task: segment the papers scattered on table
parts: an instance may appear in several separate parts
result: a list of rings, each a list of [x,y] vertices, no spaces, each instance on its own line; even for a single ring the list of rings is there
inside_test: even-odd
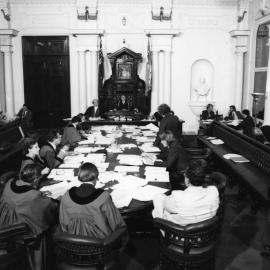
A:
[[[110,195],[111,195],[112,199],[114,203],[117,208],[127,207],[130,203],[132,200],[132,194],[128,192],[127,191],[122,189],[123,190],[113,190]]]
[[[116,166],[115,169],[115,171],[120,172],[139,172],[139,166]]]
[[[132,143],[128,143],[130,144],[119,144],[119,147],[122,149],[129,148],[127,149],[133,148],[137,148],[137,145]]]
[[[136,189],[132,196],[134,200],[135,199],[141,201],[148,201],[153,200],[155,196],[159,194],[163,194],[169,190],[167,189],[166,189],[150,185],[146,185],[146,186]]]
[[[88,154],[84,159],[84,162],[88,162],[96,164],[99,163],[104,163],[106,159],[106,155],[102,153],[90,153],[92,154]]]
[[[142,156],[136,155],[127,155],[121,154],[117,156],[117,160],[118,159],[120,164],[133,165],[139,166],[143,164],[141,157]]]
[[[224,143],[225,142],[220,139],[213,139],[215,140],[210,140],[211,143],[215,145],[219,145],[224,144]]]
[[[80,162],[71,162],[67,163],[64,163],[59,166],[59,168],[66,169],[73,169],[78,168],[80,167],[82,163]]]
[[[76,153],[83,154],[87,154],[93,152],[95,152],[99,150],[103,150],[105,148],[103,147],[89,147],[79,146],[75,148],[74,151]]]
[[[121,148],[115,145],[113,146],[112,144],[112,146],[106,149],[108,153],[121,153],[124,151],[120,149]]]
[[[92,126],[91,129],[93,131],[101,131],[99,130],[110,131],[115,130],[119,127],[116,125],[104,125],[100,126]]]
[[[134,138],[138,143],[150,143],[152,144],[155,140],[155,136],[151,137],[137,136]]]
[[[161,150],[157,147],[154,146],[150,143],[146,143],[142,145],[138,148],[140,148],[142,152],[160,152]]]
[[[94,144],[95,140],[94,141],[94,136],[90,136],[92,137],[88,136],[87,139],[88,140],[84,140],[77,143],[80,145],[83,145]]]
[[[209,140],[213,140],[217,138],[215,137],[208,137],[205,139]]]
[[[52,194],[50,195],[47,196],[50,197],[54,199],[56,199],[59,197],[64,195],[66,191],[67,191],[71,188],[75,186],[77,186],[77,187],[81,185],[81,182],[77,180],[72,180],[74,181],[68,182],[66,181],[51,185],[42,187],[40,190],[41,191],[46,192],[44,191],[48,191]]]
[[[73,155],[65,157],[64,162],[65,163],[78,163],[83,162],[83,161],[85,157],[85,155],[84,154],[80,154],[78,155]]]
[[[226,159],[229,159],[235,162],[236,163],[245,163],[250,161],[241,155],[232,153],[228,153],[230,154],[226,154],[222,156]]]
[[[153,131],[158,132],[159,128],[155,125],[152,123],[149,124],[145,126],[141,126],[142,131],[143,130],[147,130],[148,129]]]
[[[113,143],[114,142],[114,138],[108,138],[104,136],[100,137],[96,137],[95,144],[98,145],[109,145]]]
[[[145,179],[149,182],[155,182],[153,181],[162,182],[169,182],[169,174],[165,167],[147,166],[145,168]]]
[[[71,169],[53,169],[48,176],[49,180],[50,178],[57,181],[70,181],[74,179],[74,171]]]
[[[144,130],[146,131],[142,131],[143,136],[145,137],[150,136],[148,137],[155,136],[156,136],[156,132],[150,131],[152,130],[148,131],[150,130]]]

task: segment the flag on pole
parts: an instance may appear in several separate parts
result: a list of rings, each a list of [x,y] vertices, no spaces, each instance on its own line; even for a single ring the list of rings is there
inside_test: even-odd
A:
[[[99,39],[100,43],[99,44],[98,63],[98,91],[100,95],[102,89],[104,76],[104,59],[102,45],[102,38],[100,34]]]
[[[150,37],[148,34],[148,40],[147,51],[147,55],[146,72],[146,88],[145,95],[148,96],[150,91],[152,90],[152,55],[150,47]]]

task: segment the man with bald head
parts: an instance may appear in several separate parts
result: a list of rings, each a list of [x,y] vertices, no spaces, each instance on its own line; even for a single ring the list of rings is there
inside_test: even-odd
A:
[[[90,106],[86,111],[85,114],[85,118],[88,119],[90,117],[101,117],[101,111],[99,107],[99,103],[98,99],[93,99],[92,103],[93,105],[94,106]]]

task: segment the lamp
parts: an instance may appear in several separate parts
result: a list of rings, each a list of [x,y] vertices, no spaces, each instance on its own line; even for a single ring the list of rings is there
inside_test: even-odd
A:
[[[166,21],[170,21],[172,16],[172,8],[169,14],[165,14],[164,9],[165,8],[161,6],[160,9],[159,15],[155,15],[152,8],[152,11],[151,9],[152,19],[155,20],[159,20],[160,22],[164,20]]]
[[[77,9],[77,16],[78,20],[86,20],[84,21],[93,20],[97,20],[98,10],[96,10],[96,13],[90,13],[89,11],[89,7],[87,6],[85,6],[85,13],[83,14],[84,13],[79,13]]]

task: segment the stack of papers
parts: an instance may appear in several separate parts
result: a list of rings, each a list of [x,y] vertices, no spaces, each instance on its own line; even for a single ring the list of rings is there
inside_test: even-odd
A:
[[[118,159],[120,164],[133,165],[139,166],[143,164],[141,157],[142,156],[136,155],[128,155],[120,154],[119,156],[118,154],[117,161]]]
[[[139,172],[139,166],[116,166],[114,170],[118,172]]]
[[[215,140],[210,140],[211,143],[215,145],[219,145],[224,144],[224,143],[225,142],[220,139],[213,139]]]
[[[150,185],[146,185],[146,186],[136,189],[132,196],[134,200],[135,199],[141,201],[149,201],[154,199],[157,195],[162,194],[163,194],[169,190],[167,189],[166,189]]]
[[[74,170],[70,169],[52,169],[50,173],[47,178],[52,179],[56,181],[69,181],[74,180],[75,176],[74,175]]]
[[[148,182],[155,182],[153,181],[162,182],[169,182],[169,174],[165,167],[147,166],[145,168],[145,177]]]
[[[140,148],[142,152],[147,152],[145,153],[150,152],[160,152],[161,150],[157,147],[156,147],[149,143],[146,143],[142,145],[141,144]]]
[[[245,163],[250,161],[241,155],[232,153],[228,153],[230,154],[226,154],[222,156],[226,159],[229,159],[235,162],[236,163]]]

